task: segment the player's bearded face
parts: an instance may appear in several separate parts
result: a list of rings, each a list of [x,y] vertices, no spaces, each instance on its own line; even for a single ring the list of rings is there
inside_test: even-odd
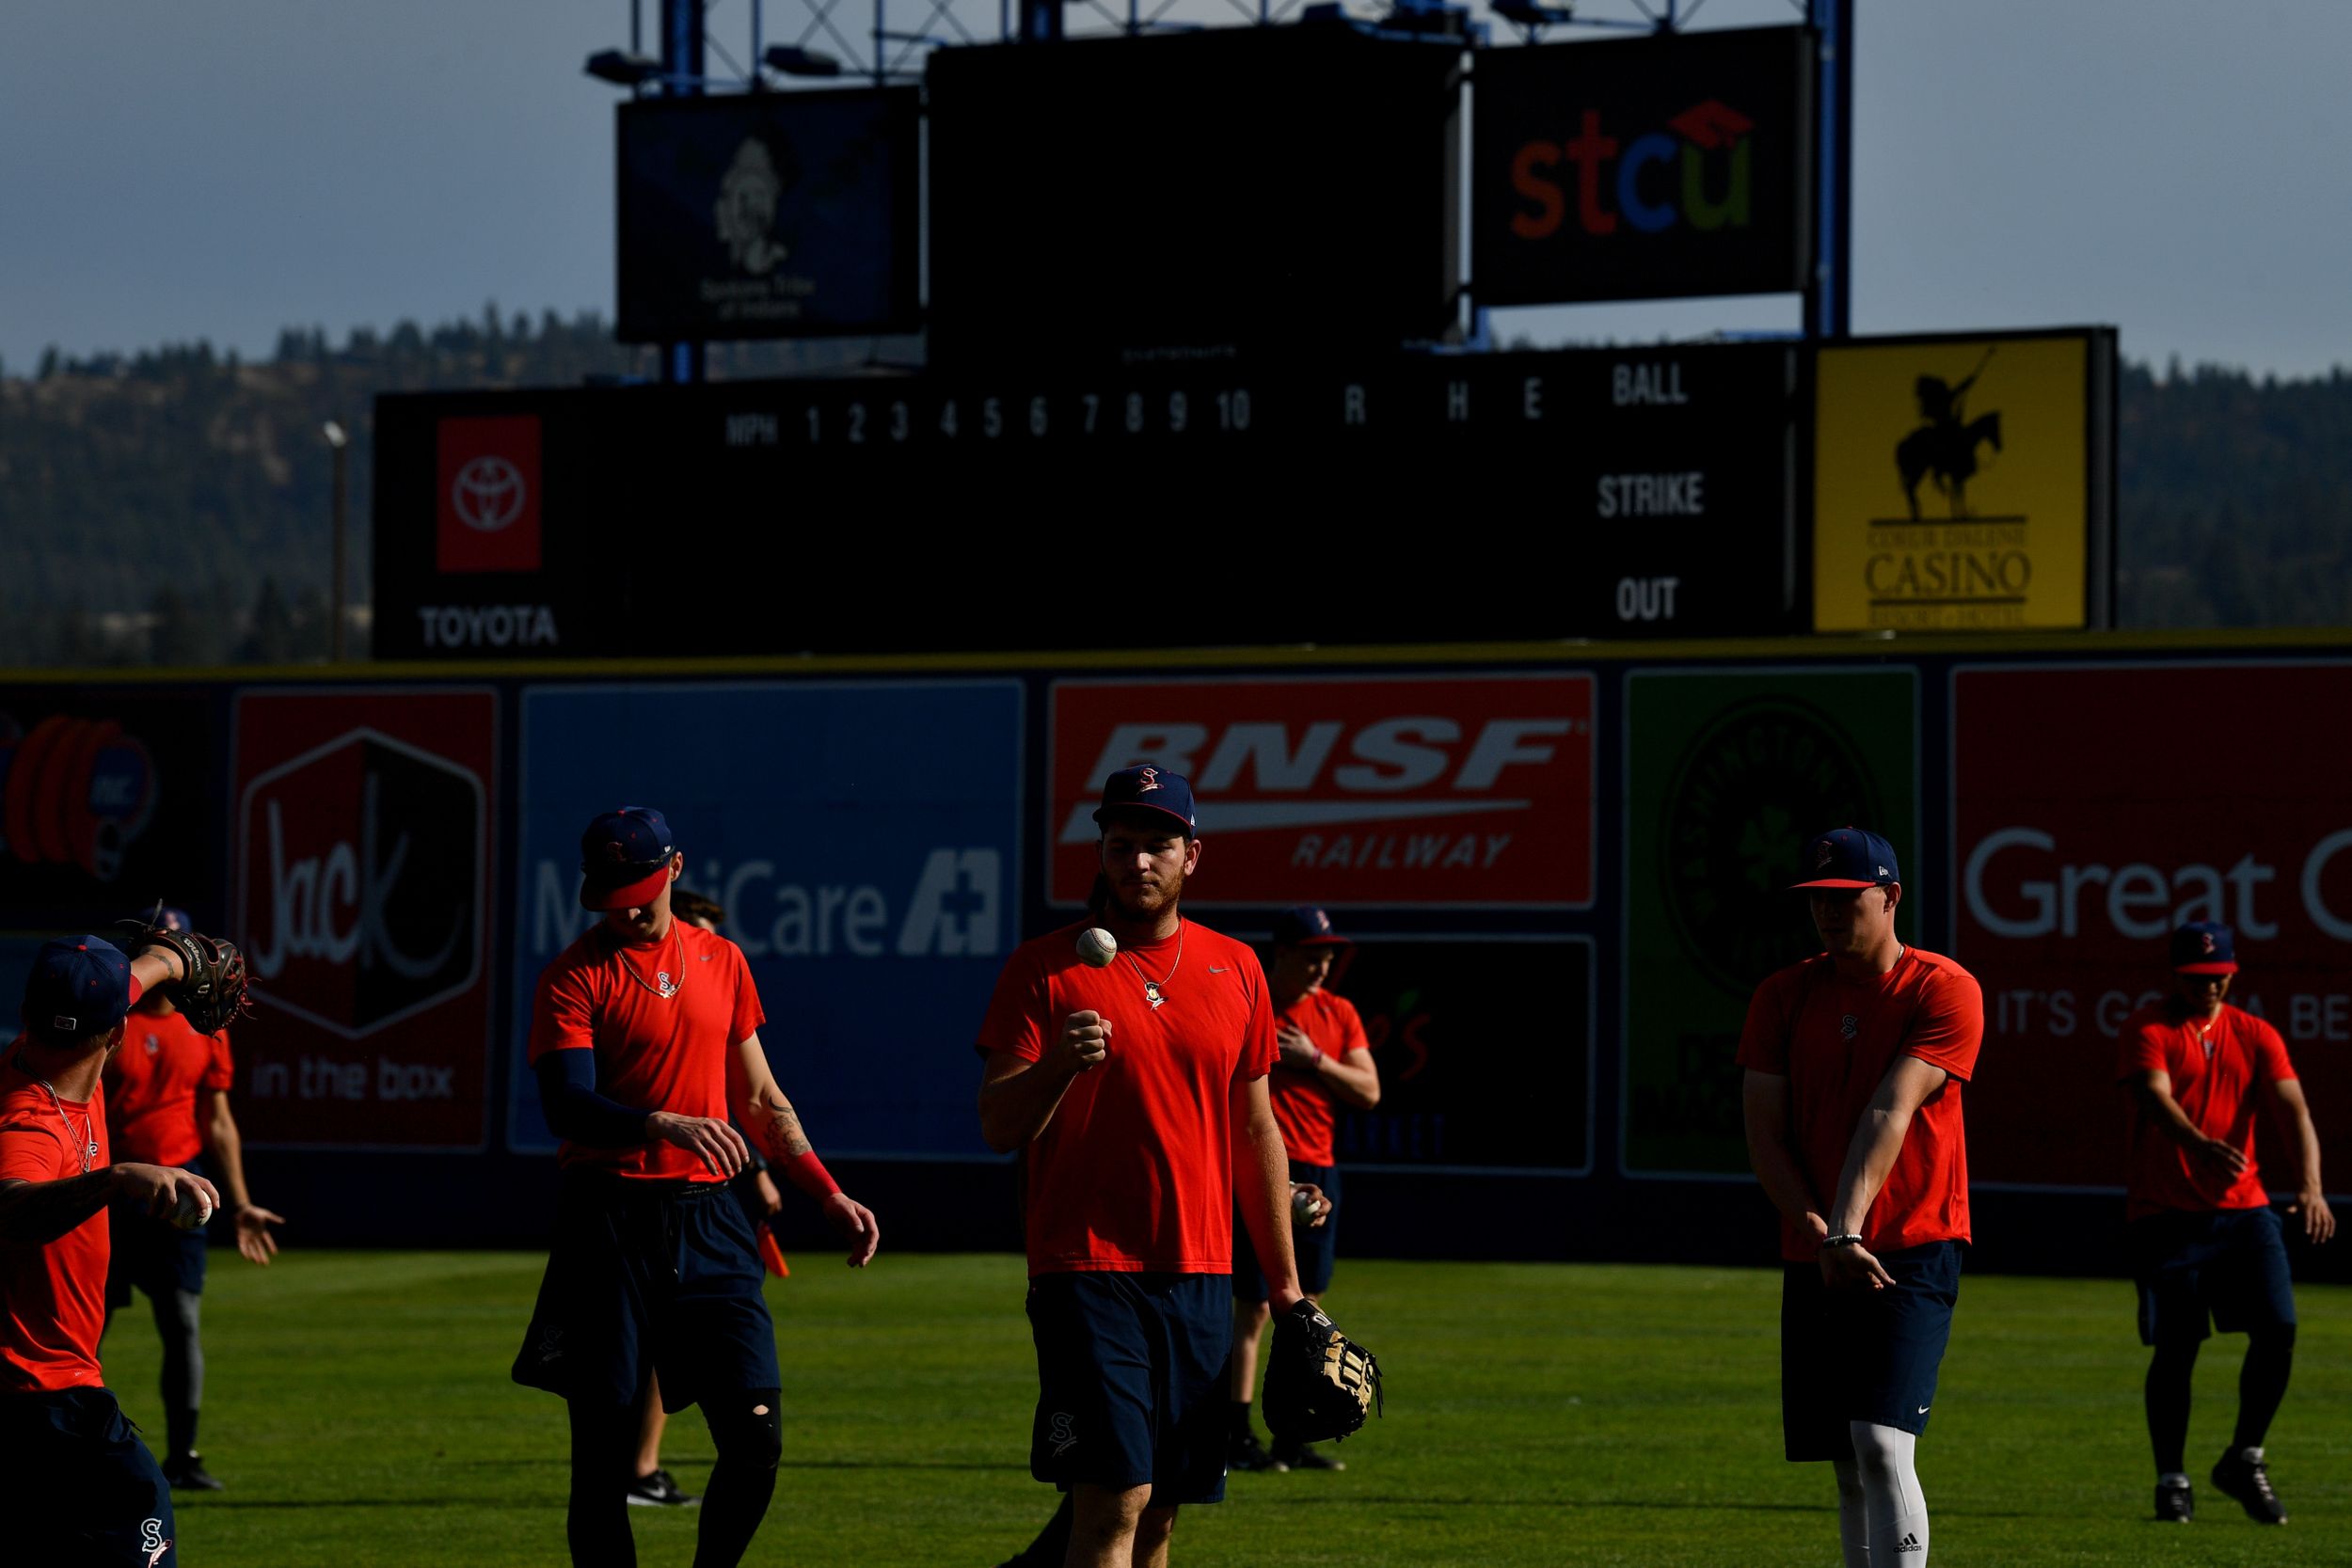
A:
[[[1142,920],[1158,916],[1180,902],[1184,883],[1199,861],[1200,841],[1154,825],[1113,819],[1105,828],[1101,843],[1102,865],[1112,903],[1128,917]]]
[[[2176,973],[2173,976],[2176,993],[2192,1011],[2209,1011],[2224,1000],[2233,975]]]

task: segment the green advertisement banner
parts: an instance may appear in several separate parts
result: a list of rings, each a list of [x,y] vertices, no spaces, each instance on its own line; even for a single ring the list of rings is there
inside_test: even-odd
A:
[[[1632,672],[1627,678],[1622,1166],[1628,1174],[1706,1176],[1747,1171],[1736,1050],[1750,993],[1764,976],[1820,949],[1803,899],[1786,890],[1801,879],[1800,849],[1808,837],[1833,826],[1864,825],[1889,837],[1904,868],[1919,863],[1916,673],[1910,668]],[[1911,941],[1915,899],[1898,909],[1898,930]]]

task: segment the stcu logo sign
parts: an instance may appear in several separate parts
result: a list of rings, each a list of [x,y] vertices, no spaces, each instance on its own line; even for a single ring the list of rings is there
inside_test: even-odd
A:
[[[505,457],[492,454],[475,457],[462,466],[451,486],[450,502],[458,519],[468,527],[485,533],[501,531],[522,515],[529,490],[518,467]]]

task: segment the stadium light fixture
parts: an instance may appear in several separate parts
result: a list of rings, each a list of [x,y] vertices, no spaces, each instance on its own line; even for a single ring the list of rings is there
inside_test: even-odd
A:
[[[765,65],[784,75],[798,77],[838,77],[842,72],[841,61],[833,55],[797,46],[778,44],[767,47],[762,57]]]
[[[635,88],[660,78],[663,68],[659,60],[646,55],[615,49],[607,49],[590,55],[583,68],[586,74],[615,86]]]

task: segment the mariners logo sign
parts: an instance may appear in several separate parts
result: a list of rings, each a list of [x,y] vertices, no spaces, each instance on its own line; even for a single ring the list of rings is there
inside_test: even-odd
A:
[[[2105,622],[2111,524],[2112,336],[2097,331],[2038,336],[1906,341],[1825,348],[1818,355],[1815,625],[1820,631],[2070,629]]]
[[[1095,877],[1098,829],[1091,819],[1104,776],[1142,765],[1187,777],[1197,792],[1200,832],[1212,845],[1190,892],[1201,904],[1585,907],[1592,899],[1594,679],[1578,673],[1556,677],[1475,677],[1447,680],[1327,679],[1057,683],[1053,693],[1053,817],[1049,841],[1051,897],[1062,905],[1082,903]]]

